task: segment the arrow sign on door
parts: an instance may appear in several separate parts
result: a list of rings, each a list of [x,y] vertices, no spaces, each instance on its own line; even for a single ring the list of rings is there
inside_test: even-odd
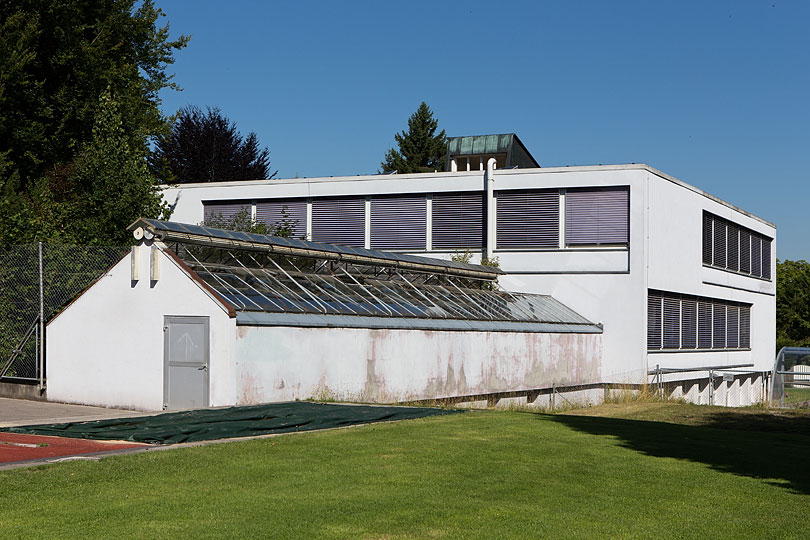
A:
[[[188,333],[185,333],[179,338],[178,343],[184,344],[185,348],[185,362],[189,361],[189,351],[197,347],[191,338]]]

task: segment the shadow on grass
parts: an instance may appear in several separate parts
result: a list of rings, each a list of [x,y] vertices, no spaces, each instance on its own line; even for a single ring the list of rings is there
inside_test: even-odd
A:
[[[652,456],[682,459],[706,464],[715,470],[764,480],[797,493],[810,494],[810,468],[804,463],[810,446],[810,417],[781,417],[768,414],[722,412],[704,416],[698,425],[685,425],[672,423],[585,416],[553,415],[548,418],[578,431],[596,435],[617,437],[623,447]]]

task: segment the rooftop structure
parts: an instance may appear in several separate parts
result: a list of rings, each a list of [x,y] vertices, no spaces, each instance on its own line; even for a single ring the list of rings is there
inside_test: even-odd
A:
[[[454,171],[484,170],[489,159],[494,158],[498,169],[513,168],[539,168],[540,166],[535,159],[522,143],[515,133],[456,137],[448,138],[448,147],[445,170]]]

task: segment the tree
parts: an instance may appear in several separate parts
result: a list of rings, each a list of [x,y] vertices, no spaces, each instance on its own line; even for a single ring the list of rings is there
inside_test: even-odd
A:
[[[189,37],[169,40],[169,25],[158,26],[157,21],[163,14],[151,0],[17,0],[0,2],[0,244],[48,240],[45,230],[61,233],[51,219],[65,212],[56,207],[64,202],[66,194],[83,191],[68,185],[78,167],[76,160],[92,139],[102,94],[109,88],[114,96],[123,134],[130,151],[145,155],[149,137],[168,130],[169,126],[160,109],[159,91],[164,88],[176,88],[165,68],[174,61],[173,52],[186,46]]]
[[[150,157],[150,166],[158,178],[167,183],[214,182],[236,180],[272,179],[278,171],[269,174],[270,163],[268,148],[259,149],[258,137],[253,131],[245,138],[236,130],[236,125],[223,115],[218,108],[208,108],[204,113],[199,107],[191,106],[180,110],[169,134],[157,136],[154,151]]]
[[[447,150],[447,138],[444,130],[436,134],[438,120],[434,119],[432,112],[426,103],[422,102],[417,110],[408,120],[408,131],[395,134],[394,138],[399,148],[398,152],[393,147],[387,151],[385,159],[381,164],[382,172],[386,173],[395,172],[401,173],[432,172],[436,170],[444,170],[445,159]]]
[[[787,260],[777,261],[776,282],[777,287],[776,310],[777,350],[784,346],[810,347],[810,263],[803,260],[796,261]]]
[[[212,215],[205,219],[200,225],[212,228],[268,235],[287,238],[292,237],[298,223],[298,221],[291,218],[285,205],[281,212],[281,220],[272,224],[268,224],[258,221],[251,216],[251,211],[247,208],[243,208],[233,215],[229,217],[225,217],[221,213]]]

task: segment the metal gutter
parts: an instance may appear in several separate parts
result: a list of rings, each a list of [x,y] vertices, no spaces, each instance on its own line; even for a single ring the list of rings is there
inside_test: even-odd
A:
[[[563,333],[600,334],[604,332],[600,326],[592,324],[527,322],[485,320],[429,319],[343,315],[327,315],[292,313],[279,313],[248,311],[238,311],[236,317],[236,326],[336,328],[392,329],[411,330],[460,331],[499,332]]]

